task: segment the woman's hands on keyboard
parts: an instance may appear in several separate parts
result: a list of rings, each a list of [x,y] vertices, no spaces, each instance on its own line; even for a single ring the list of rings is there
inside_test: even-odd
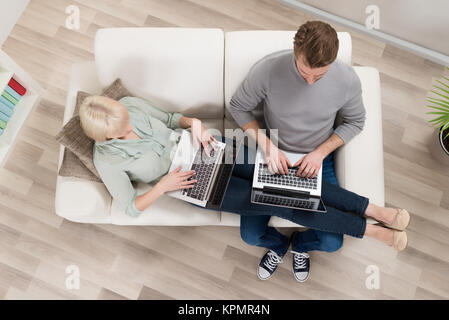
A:
[[[215,149],[216,151],[216,146],[215,144],[217,141],[208,131],[204,126],[200,120],[198,119],[193,118],[192,120],[191,129],[194,147],[197,149],[199,148],[201,144],[205,151],[208,156],[210,156],[210,150],[208,146],[210,145],[214,151]]]
[[[162,193],[179,190],[192,188],[197,181],[198,180],[189,180],[196,172],[192,170],[181,172],[181,166],[171,172],[167,174],[154,186],[161,190]]]

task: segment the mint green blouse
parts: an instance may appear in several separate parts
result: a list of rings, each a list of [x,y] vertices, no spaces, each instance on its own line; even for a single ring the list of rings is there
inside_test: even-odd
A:
[[[166,112],[158,108],[148,101],[134,97],[124,97],[118,101],[127,107],[134,132],[142,139],[134,140],[113,139],[103,142],[95,142],[93,153],[93,162],[108,191],[124,210],[126,214],[135,217],[143,213],[135,207],[135,199],[138,195],[131,181],[147,183],[154,183],[160,180],[168,171],[181,135],[180,120],[183,114]]]

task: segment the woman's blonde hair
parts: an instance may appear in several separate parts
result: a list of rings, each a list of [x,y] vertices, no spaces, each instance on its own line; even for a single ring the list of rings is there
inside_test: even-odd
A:
[[[119,134],[124,131],[129,121],[129,114],[126,108],[118,102],[112,99],[102,96],[90,96],[85,98],[80,106],[79,113],[81,125],[86,135],[92,139],[99,142],[106,141],[110,137]]]

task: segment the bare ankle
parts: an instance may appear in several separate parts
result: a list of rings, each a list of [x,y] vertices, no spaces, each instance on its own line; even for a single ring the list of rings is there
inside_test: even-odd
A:
[[[365,236],[371,237],[384,243],[387,245],[391,246],[393,245],[394,231],[390,229],[384,227],[368,224],[366,229]]]
[[[392,246],[394,241],[394,231],[390,229],[386,228],[382,228],[385,229],[384,233],[384,237],[383,242],[390,246]]]
[[[365,211],[365,216],[373,217],[373,215],[374,205],[370,203],[369,203]]]
[[[371,203],[370,202],[365,212],[365,215],[373,218],[378,219],[379,217],[379,209],[381,208],[376,205]]]
[[[383,222],[387,224],[391,224],[393,222],[395,209],[391,208],[387,208],[378,206],[370,203],[367,208],[366,212],[365,213],[366,215],[375,219],[379,221]]]

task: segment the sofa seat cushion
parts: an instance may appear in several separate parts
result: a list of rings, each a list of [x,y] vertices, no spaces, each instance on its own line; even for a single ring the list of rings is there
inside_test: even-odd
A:
[[[159,198],[138,217],[133,217],[126,215],[124,211],[115,200],[112,201],[111,214],[112,223],[119,225],[147,225],[170,226],[188,226],[211,225],[216,225],[220,223],[220,211],[207,210],[190,204],[184,201],[173,198],[166,195],[164,195]],[[151,189],[151,185],[143,183],[136,183],[135,187],[139,195],[144,193]]]

